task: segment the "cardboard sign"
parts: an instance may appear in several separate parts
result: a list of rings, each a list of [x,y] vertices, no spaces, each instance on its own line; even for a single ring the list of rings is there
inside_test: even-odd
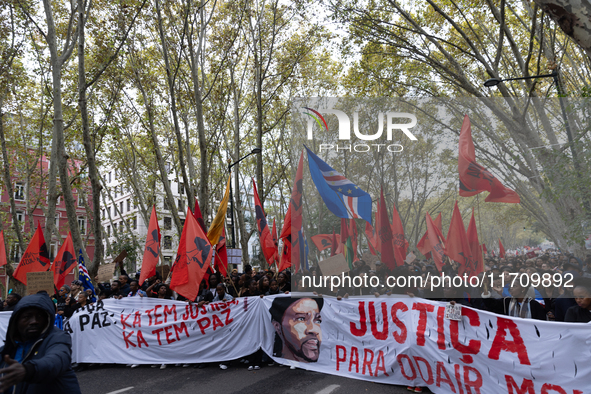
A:
[[[344,255],[340,253],[327,259],[317,262],[321,270],[323,275],[329,275],[327,276],[337,275],[341,275],[342,273],[346,273],[350,271],[348,264],[345,259]]]
[[[54,271],[47,271],[43,272],[27,272],[27,290],[26,294],[31,295],[43,290],[47,292],[49,295],[53,295],[55,293],[54,288]]]
[[[100,282],[107,282],[111,280],[113,278],[116,265],[116,263],[112,263],[108,264],[104,264],[99,266],[98,272],[97,274],[99,283]]]
[[[119,263],[123,261],[127,256],[127,251],[125,250],[123,250],[113,261],[112,263]]]
[[[371,268],[369,269],[376,270],[377,268],[376,263],[380,261],[378,256],[375,256],[369,253],[365,253],[362,257],[362,260],[366,262],[366,264]]]

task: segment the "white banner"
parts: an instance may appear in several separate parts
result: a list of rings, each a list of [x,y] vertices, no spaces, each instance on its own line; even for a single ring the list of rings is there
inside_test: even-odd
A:
[[[246,356],[254,352],[261,340],[259,333],[264,332],[264,323],[260,318],[265,312],[260,310],[263,306],[259,298],[241,298],[228,302],[220,302],[198,307],[184,302],[143,297],[132,297],[119,300],[109,299],[84,308],[73,315],[63,328],[71,334],[73,343],[72,360],[79,363],[164,364],[209,362],[235,359]]]
[[[259,347],[278,361],[304,369],[383,383],[428,387],[435,393],[474,394],[522,393],[527,394],[547,393],[576,394],[591,393],[591,326],[587,324],[549,322],[507,317],[463,307],[461,321],[445,320],[445,304],[416,298],[372,298],[341,300],[326,298],[321,300],[277,296],[261,298],[240,298],[231,302],[210,304],[200,308],[181,302],[137,297],[106,301],[76,313],[65,327],[73,337],[73,359],[78,362],[142,364],[215,362],[236,359],[255,352]]]

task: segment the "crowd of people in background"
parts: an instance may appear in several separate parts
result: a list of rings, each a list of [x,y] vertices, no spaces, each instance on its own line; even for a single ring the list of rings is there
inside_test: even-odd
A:
[[[505,258],[485,258],[484,272],[480,273],[479,277],[485,276],[481,287],[431,286],[432,277],[444,274],[450,277],[458,276],[460,267],[456,262],[446,261],[440,272],[431,260],[414,260],[392,270],[378,261],[371,265],[360,259],[354,263],[354,267],[347,275],[351,277],[377,277],[380,284],[386,284],[387,277],[421,277],[424,281],[418,286],[394,287],[383,286],[371,287],[342,287],[333,290],[305,287],[304,276],[323,276],[318,266],[295,274],[292,282],[292,274],[287,270],[278,273],[271,269],[257,270],[246,264],[242,273],[234,269],[225,278],[218,272],[210,272],[206,280],[202,281],[197,298],[189,300],[173,292],[159,272],[141,284],[138,280],[140,273],[131,276],[122,268],[118,279],[96,284],[98,295],[89,289],[85,290],[80,280],[75,280],[69,285],[64,285],[51,297],[56,311],[56,325],[71,316],[78,310],[97,301],[110,298],[121,299],[125,297],[147,297],[190,302],[200,305],[220,301],[228,301],[238,297],[259,297],[292,292],[292,283],[295,291],[335,296],[339,299],[360,295],[382,297],[402,295],[448,302],[515,317],[568,322],[591,322],[591,254],[583,261],[573,256],[551,251],[532,258],[522,255],[512,255]],[[273,360],[260,349],[255,353],[243,359],[219,364],[219,368],[225,370],[230,366],[244,364],[250,370],[256,370],[265,364],[273,365]],[[12,311],[21,299],[19,294],[11,292],[1,306],[2,311]],[[549,273],[553,279],[560,277],[560,286],[553,280],[540,282],[535,286],[536,281],[513,280],[515,276],[540,277]],[[206,364],[177,364],[177,366],[205,368]],[[155,364],[151,367],[167,368],[166,364]],[[408,387],[411,391],[420,392],[420,388]],[[138,367],[136,363],[129,367]]]

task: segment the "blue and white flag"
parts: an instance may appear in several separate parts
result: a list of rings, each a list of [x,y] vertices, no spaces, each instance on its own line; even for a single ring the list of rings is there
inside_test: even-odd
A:
[[[78,279],[82,282],[84,290],[88,289],[92,290],[93,294],[96,294],[95,289],[90,279],[90,277],[87,269],[85,266],[83,258],[82,250],[80,250],[79,253],[79,259],[78,263],[79,275]]]
[[[319,193],[328,209],[337,217],[349,219],[354,218],[360,218],[365,220],[371,224],[372,210],[372,201],[370,195],[331,167],[306,147],[308,155],[308,163],[312,179]]]

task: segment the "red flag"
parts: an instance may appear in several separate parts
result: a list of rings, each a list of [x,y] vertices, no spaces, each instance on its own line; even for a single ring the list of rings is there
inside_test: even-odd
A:
[[[536,256],[535,252],[533,251],[526,253],[526,257],[532,259],[530,258],[535,258]]]
[[[366,220],[365,225],[365,233],[367,237],[368,241],[369,250],[372,255],[377,255],[376,248],[377,250],[376,243],[375,230],[372,225],[368,222]]]
[[[155,206],[154,205],[151,214],[143,257],[140,277],[139,282],[140,287],[148,278],[156,275],[156,267],[159,261],[161,235]]]
[[[425,258],[429,259],[432,257],[431,252],[431,247],[429,242],[428,241],[428,232],[427,230],[421,239],[417,244],[417,248],[425,257]],[[435,220],[435,224],[441,233],[442,231],[442,217],[440,212]]]
[[[211,265],[213,249],[209,242],[206,234],[201,228],[188,208],[186,218],[180,240],[176,258],[173,267],[170,288],[189,300],[195,300],[199,291],[200,284],[206,272]]]
[[[443,265],[443,257],[446,253],[445,249],[444,240],[445,239],[441,231],[437,227],[428,212],[426,218],[428,241],[431,247],[430,247],[436,267],[441,272]]]
[[[484,201],[488,202],[520,203],[520,198],[516,192],[506,187],[486,169],[475,161],[475,150],[472,138],[470,121],[468,115],[465,115],[460,134],[459,144],[458,167],[460,183],[459,195],[463,197],[468,197],[478,194],[483,191],[489,191],[490,193]]]
[[[381,191],[379,210],[379,227],[377,227],[378,235],[381,244],[380,247],[381,261],[391,269],[394,269],[397,265],[394,254],[392,230],[388,217],[387,209],[384,198],[383,189]]]
[[[335,233],[335,232],[333,227],[333,231],[331,241],[331,257],[335,255],[338,247],[339,239]]]
[[[227,267],[228,269],[228,262],[226,244],[226,239],[225,226],[219,241],[216,245],[216,252],[214,262],[214,266],[224,277],[228,277]]]
[[[346,242],[349,237],[347,221],[347,219],[343,218],[341,218],[341,226],[340,237],[336,253],[343,253],[344,255],[345,246]]]
[[[488,252],[485,244],[483,243],[481,246],[482,249],[484,254],[487,254]]]
[[[290,267],[291,265],[291,235],[286,236],[288,237],[283,238],[283,245],[282,250],[281,259],[278,272],[280,272]]]
[[[336,244],[333,245],[333,237],[335,237],[336,242],[339,242],[340,237],[333,233],[334,234],[318,234],[311,237],[312,242],[315,244],[319,251],[323,251],[329,248],[336,248]]]
[[[408,242],[406,240],[404,234],[404,229],[398,212],[394,203],[393,208],[393,212],[392,229],[394,250],[397,267],[398,266],[404,265],[405,260],[407,253]]]
[[[47,247],[39,222],[37,228],[31,240],[16,269],[13,274],[13,278],[16,279],[25,285],[27,285],[27,272],[40,272],[47,271],[50,267],[49,255]]]
[[[499,258],[505,258],[505,250],[501,241],[499,237]]]
[[[354,219],[350,218],[352,219],[349,219],[349,229],[351,234],[352,246],[354,254],[353,255],[353,262],[357,261],[359,260],[358,255],[358,233],[356,224]]]
[[[446,252],[449,257],[460,264],[458,272],[461,276],[465,272],[470,276],[474,275],[476,269],[476,265],[472,253],[464,225],[458,205],[456,200],[446,240]]]
[[[304,155],[302,150],[298,165],[290,200],[291,218],[290,226],[291,256],[291,264],[295,265],[295,271],[299,272],[301,267],[305,266],[305,264],[301,264],[305,256],[300,256],[300,245],[299,243],[301,238],[298,234],[302,231],[302,211],[303,201],[302,197],[303,191],[303,161]]]
[[[195,198],[195,203],[193,213],[193,215],[200,226],[205,233],[208,231],[205,224],[200,208],[197,198]]]
[[[65,283],[65,278],[77,265],[77,260],[70,231],[67,238],[58,251],[52,266],[52,269],[54,273],[54,283],[57,289],[60,289]]]
[[[265,258],[270,267],[278,257],[278,252],[274,241],[268,226],[265,213],[259,198],[254,177],[253,180],[253,190],[255,202],[255,211],[257,227],[262,251]]]
[[[478,275],[479,273],[484,272],[484,262],[482,250],[479,243],[474,214],[474,210],[473,208],[471,219],[468,227],[467,234],[468,241],[472,254],[472,256],[476,263],[476,269],[473,275]]]
[[[6,265],[7,263],[7,259],[6,254],[4,237],[3,230],[0,230],[0,267]]]

